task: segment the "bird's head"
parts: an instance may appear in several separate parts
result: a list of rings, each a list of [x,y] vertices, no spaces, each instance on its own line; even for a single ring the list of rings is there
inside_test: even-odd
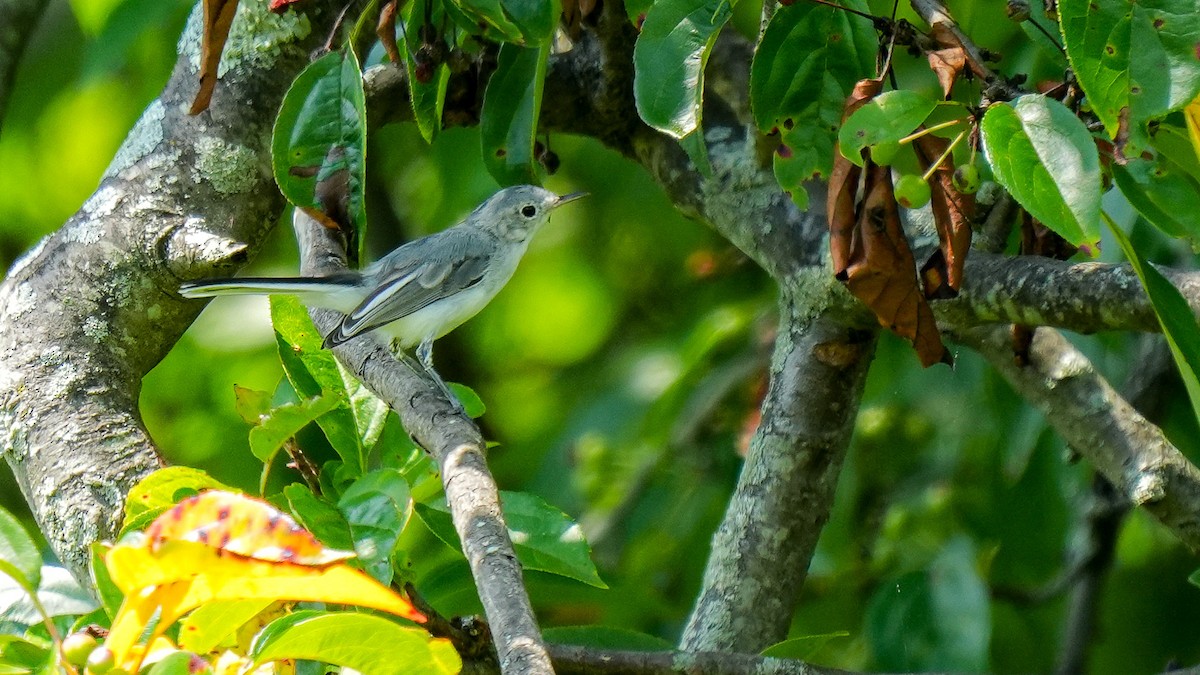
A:
[[[482,204],[471,214],[470,219],[484,228],[493,232],[500,238],[511,241],[526,241],[548,220],[551,210],[582,197],[588,193],[574,193],[562,196],[534,185],[521,185],[506,188],[498,192]]]

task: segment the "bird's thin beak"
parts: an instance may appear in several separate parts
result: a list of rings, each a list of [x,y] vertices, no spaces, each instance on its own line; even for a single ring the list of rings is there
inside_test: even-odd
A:
[[[576,192],[561,196],[560,196],[553,206],[556,208],[568,203],[590,195],[586,192]]]

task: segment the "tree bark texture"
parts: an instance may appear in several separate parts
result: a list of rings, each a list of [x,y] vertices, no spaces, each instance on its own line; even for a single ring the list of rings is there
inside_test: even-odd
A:
[[[78,578],[87,579],[88,545],[116,536],[127,489],[162,463],[137,413],[141,378],[157,364],[199,312],[202,304],[182,301],[177,292],[180,280],[231,272],[247,260],[275,220],[284,203],[273,184],[269,145],[274,115],[292,77],[308,62],[308,54],[330,28],[333,14],[316,8],[306,16],[269,14],[265,2],[245,2],[233,24],[230,43],[243,45],[224,56],[221,81],[209,111],[193,117],[186,114],[197,85],[201,33],[200,10],[195,11],[181,40],[177,65],[161,96],[148,107],[110,165],[97,191],[61,229],[47,237],[14,265],[0,287],[0,447],[53,550]]]

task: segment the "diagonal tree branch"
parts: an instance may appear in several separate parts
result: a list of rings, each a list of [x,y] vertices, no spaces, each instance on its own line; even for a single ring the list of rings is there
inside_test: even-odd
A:
[[[355,339],[334,349],[334,354],[368,386],[398,413],[407,432],[436,459],[440,471],[448,503],[483,605],[497,653],[502,674],[553,673],[524,585],[521,570],[500,507],[498,488],[486,465],[486,444],[478,427],[444,398],[436,384],[397,359],[374,339]],[[346,270],[344,242],[339,241],[337,235],[296,209],[293,222],[301,250],[301,272],[308,276],[329,276]],[[328,310],[311,310],[310,314],[322,334],[330,333],[340,323],[341,315]]]
[[[243,3],[231,31],[258,48],[226,55],[223,78],[209,112],[192,118],[184,114],[196,89],[201,12],[195,11],[179,44],[179,61],[161,96],[149,106],[111,164],[96,193],[60,230],[45,239],[12,268],[0,287],[0,446],[54,551],[79,579],[87,579],[88,545],[116,536],[125,494],[136,481],[160,465],[160,459],[137,414],[141,378],[164,356],[203,306],[178,299],[179,279],[230,271],[248,259],[283,206],[271,176],[269,150],[271,120],[290,81],[332,25],[332,13],[317,3],[306,16],[270,14],[263,3]]]
[[[1007,330],[1000,328],[979,328],[956,332],[955,338],[983,354],[1020,394],[1046,415],[1047,421],[1077,453],[1088,459],[1125,499],[1143,508],[1171,530],[1193,553],[1200,553],[1200,472],[1165,437],[1162,431],[1144,418],[1097,373],[1088,359],[1059,333],[1051,329],[1038,329],[1030,351],[1031,364],[1023,368],[1014,364]]]

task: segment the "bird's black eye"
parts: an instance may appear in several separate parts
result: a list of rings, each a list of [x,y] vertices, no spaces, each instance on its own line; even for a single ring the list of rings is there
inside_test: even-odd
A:
[[[521,213],[524,217],[528,218],[532,218],[536,215],[537,211],[536,207],[532,205],[526,205],[521,209]]]

